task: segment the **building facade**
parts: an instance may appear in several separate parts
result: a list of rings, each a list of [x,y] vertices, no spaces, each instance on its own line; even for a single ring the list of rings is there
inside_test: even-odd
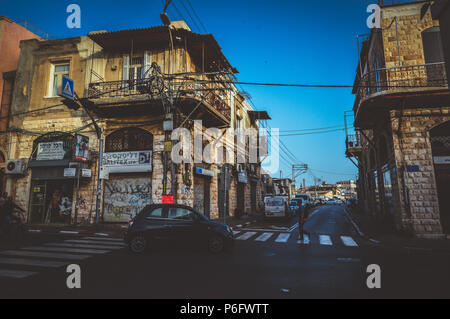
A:
[[[239,198],[244,198],[243,209],[248,215],[258,210],[257,198],[261,196],[260,162],[236,164],[233,160],[220,162],[213,160],[223,151],[223,159],[235,158],[239,148],[248,149],[250,143],[246,138],[243,144],[236,143],[236,137],[225,133],[237,127],[258,130],[261,113],[253,111],[232,82],[236,70],[230,65],[213,36],[193,33],[183,21],[175,21],[171,25],[112,32],[98,31],[82,37],[45,41],[30,40],[21,42],[21,52],[12,109],[23,115],[12,118],[9,127],[11,134],[11,157],[28,162],[24,170],[8,178],[9,188],[18,204],[27,209],[29,223],[64,223],[73,222],[75,215],[78,222],[93,222],[96,212],[98,161],[102,156],[100,207],[100,220],[104,222],[125,222],[150,203],[172,202],[189,205],[212,219],[235,215]],[[73,79],[75,91],[83,108],[67,108],[59,94],[70,87],[62,86],[64,77]],[[185,141],[189,147],[179,149],[183,162],[171,159],[172,150]],[[176,138],[172,133],[176,128],[183,129]],[[201,139],[197,144],[194,137],[199,135]]]
[[[5,16],[0,16],[0,103],[0,132],[6,132],[9,122],[8,115],[9,117],[12,100],[12,96],[20,52],[20,41],[33,38],[40,39],[38,36]],[[6,168],[9,157],[8,136],[3,133],[0,138],[0,193],[6,192]]]
[[[347,157],[356,158],[359,170],[358,191],[359,202],[364,210],[394,229],[421,237],[440,238],[450,233],[450,206],[449,202],[450,180],[450,102],[447,76],[443,53],[439,20],[433,18],[427,1],[418,1],[393,5],[385,5],[381,7],[381,28],[372,29],[369,36],[362,44],[353,93],[356,97],[353,110],[355,118],[356,135],[346,137]]]

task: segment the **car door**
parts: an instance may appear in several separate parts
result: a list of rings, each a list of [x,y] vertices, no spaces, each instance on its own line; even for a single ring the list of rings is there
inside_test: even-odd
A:
[[[170,227],[167,218],[167,209],[161,206],[157,206],[150,209],[145,213],[144,222],[145,232],[148,237],[153,240],[160,241],[168,241],[171,235],[170,231]]]
[[[197,221],[197,216],[195,212],[191,209],[186,207],[168,207],[168,213],[167,220],[170,226],[171,235],[170,238],[171,241],[178,246],[186,244],[192,244],[198,241],[202,237],[202,233],[200,228],[202,228],[202,224]]]

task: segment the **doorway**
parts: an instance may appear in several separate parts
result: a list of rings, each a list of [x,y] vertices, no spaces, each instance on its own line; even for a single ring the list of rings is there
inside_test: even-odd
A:
[[[448,121],[434,128],[430,132],[433,158],[434,162],[436,185],[439,204],[440,216],[441,223],[444,233],[450,234],[450,155],[450,121]]]
[[[29,223],[34,224],[45,224],[54,223],[69,224],[71,220],[73,192],[73,181],[49,180],[44,180],[42,181],[32,181],[31,187],[30,204]]]

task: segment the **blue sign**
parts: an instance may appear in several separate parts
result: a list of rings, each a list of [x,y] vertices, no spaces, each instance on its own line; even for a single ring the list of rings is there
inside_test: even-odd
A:
[[[409,165],[411,166],[407,166],[407,172],[418,172],[420,171],[420,167],[416,165]]]
[[[62,83],[61,96],[69,99],[74,100],[74,81],[71,79],[67,77],[63,76],[62,79]]]

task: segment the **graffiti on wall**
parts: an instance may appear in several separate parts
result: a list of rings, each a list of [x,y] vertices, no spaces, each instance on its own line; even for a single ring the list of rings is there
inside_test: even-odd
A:
[[[127,222],[144,208],[144,207],[152,203],[151,197],[152,189],[150,178],[123,178],[119,179],[112,179],[105,182],[104,207],[104,222]]]

